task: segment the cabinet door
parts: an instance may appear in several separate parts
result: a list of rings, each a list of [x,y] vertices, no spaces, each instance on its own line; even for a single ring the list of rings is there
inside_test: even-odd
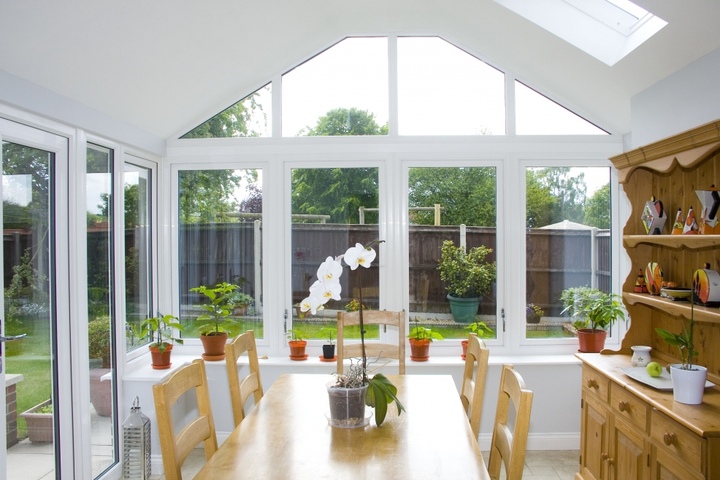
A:
[[[583,392],[582,420],[581,456],[580,475],[585,480],[596,480],[607,479],[607,458],[609,458],[608,443],[609,428],[608,421],[608,408],[594,397]]]
[[[649,458],[649,446],[645,439],[645,434],[630,423],[625,421],[617,415],[613,415],[611,423],[610,446],[610,456],[608,464],[611,480],[639,480],[647,478]]]
[[[652,445],[651,466],[651,479],[656,480],[704,480],[705,477],[699,472],[695,471],[687,466],[684,462],[679,461],[677,457],[668,452],[663,448],[656,445]]]

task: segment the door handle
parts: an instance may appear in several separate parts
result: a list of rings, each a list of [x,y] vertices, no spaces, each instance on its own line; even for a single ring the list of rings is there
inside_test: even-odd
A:
[[[27,336],[27,335],[28,334],[24,333],[23,334],[12,336],[0,336],[0,343],[3,343],[9,341],[13,341],[21,339]]]

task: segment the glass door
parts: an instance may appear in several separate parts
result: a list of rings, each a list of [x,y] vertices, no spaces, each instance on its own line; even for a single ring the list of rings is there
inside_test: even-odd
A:
[[[67,185],[59,191],[56,181],[67,169],[68,140],[62,137],[0,119],[0,137],[2,145],[2,210],[4,247],[3,256],[3,297],[0,301],[1,320],[0,333],[5,337],[26,336],[2,344],[2,371],[0,375],[0,411],[7,411],[6,420],[0,422],[0,477],[29,479],[72,477],[72,411],[70,391],[69,318],[67,301],[58,304],[57,298],[69,298],[68,281],[58,281],[68,269],[67,237],[56,233],[55,224],[67,226]]]

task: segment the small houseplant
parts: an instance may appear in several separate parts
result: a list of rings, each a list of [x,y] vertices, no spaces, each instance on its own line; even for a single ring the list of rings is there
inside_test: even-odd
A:
[[[229,335],[236,335],[240,329],[240,324],[231,316],[235,307],[235,303],[232,299],[235,292],[239,286],[225,282],[221,282],[211,288],[204,285],[191,288],[190,291],[204,295],[207,302],[199,306],[206,312],[197,317],[194,324],[198,326],[197,330],[204,348],[203,359],[210,361],[217,361],[225,359],[225,345]]]
[[[233,314],[237,316],[240,315],[245,315],[249,306],[255,301],[252,296],[236,288],[227,298],[228,303],[232,305],[233,309]]]
[[[307,341],[307,334],[301,329],[296,327],[287,331],[288,343],[290,350],[290,359],[298,361],[306,360],[308,356],[305,352]]]
[[[493,331],[486,323],[479,320],[476,321],[466,326],[465,328],[476,334],[480,338],[490,338],[493,333]],[[468,346],[468,340],[466,339],[461,340],[462,352],[461,358],[464,360],[466,359],[467,350]]]
[[[328,385],[328,389],[332,426],[361,427],[366,425],[364,410],[365,405],[375,408],[375,421],[378,428],[384,422],[389,404],[395,402],[399,416],[404,408],[397,396],[397,389],[387,377],[380,373],[368,374],[368,361],[365,351],[365,332],[363,317],[362,285],[359,286],[359,302],[360,336],[363,354],[361,358],[353,361],[345,373],[337,376],[335,381]],[[310,288],[309,295],[301,303],[301,311],[306,312],[310,311],[313,315],[331,299],[339,300],[342,289],[339,279],[343,271],[343,262],[353,271],[360,267],[369,268],[377,255],[372,246],[383,241],[376,240],[367,246],[358,243],[336,258],[328,256],[318,269],[317,274],[318,279]],[[356,410],[350,410],[351,406],[363,407]]]
[[[337,334],[337,328],[333,327],[325,327],[320,330],[320,333],[325,340],[326,343],[323,346],[323,355],[321,360],[333,361],[336,359],[335,352],[335,341]]]
[[[577,331],[579,342],[579,351],[584,352],[598,353],[603,349],[607,333],[606,329],[620,319],[625,319],[625,309],[618,295],[604,292],[600,290],[586,286],[580,287],[571,287],[562,291],[561,296],[565,309],[560,313],[567,313],[574,319],[573,324]]]
[[[415,325],[408,335],[411,351],[411,360],[420,362],[428,360],[430,344],[433,340],[442,340],[443,338],[441,334],[429,328],[418,325]]]
[[[496,263],[486,261],[486,257],[493,251],[489,247],[482,246],[471,248],[468,252],[463,246],[455,246],[452,240],[445,240],[441,247],[441,253],[437,268],[440,273],[440,278],[444,282],[453,317],[458,323],[470,323],[475,319],[482,297],[488,294],[491,290],[496,278]]]
[[[542,308],[538,306],[533,303],[531,303],[526,306],[526,322],[532,324],[538,324],[545,313]]]
[[[170,368],[171,364],[170,359],[173,343],[183,344],[183,340],[173,336],[173,329],[183,332],[183,327],[178,321],[177,317],[167,314],[167,315],[148,318],[142,322],[140,335],[142,339],[148,336],[151,338],[151,342],[148,346],[151,353],[152,365],[153,369],[165,369]]]
[[[691,301],[691,316],[687,325],[683,319],[682,331],[678,333],[673,333],[665,329],[659,328],[655,329],[659,336],[670,345],[677,348],[681,363],[669,365],[669,369],[674,388],[673,389],[675,401],[687,404],[701,404],[707,377],[707,368],[693,364],[693,359],[699,353],[695,350],[694,337],[694,301]]]

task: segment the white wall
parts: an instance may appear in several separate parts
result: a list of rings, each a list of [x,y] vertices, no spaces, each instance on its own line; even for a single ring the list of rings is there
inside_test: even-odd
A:
[[[631,120],[632,130],[629,144],[625,146],[630,150],[718,119],[720,115],[720,48],[706,55],[633,97],[631,101]]]

